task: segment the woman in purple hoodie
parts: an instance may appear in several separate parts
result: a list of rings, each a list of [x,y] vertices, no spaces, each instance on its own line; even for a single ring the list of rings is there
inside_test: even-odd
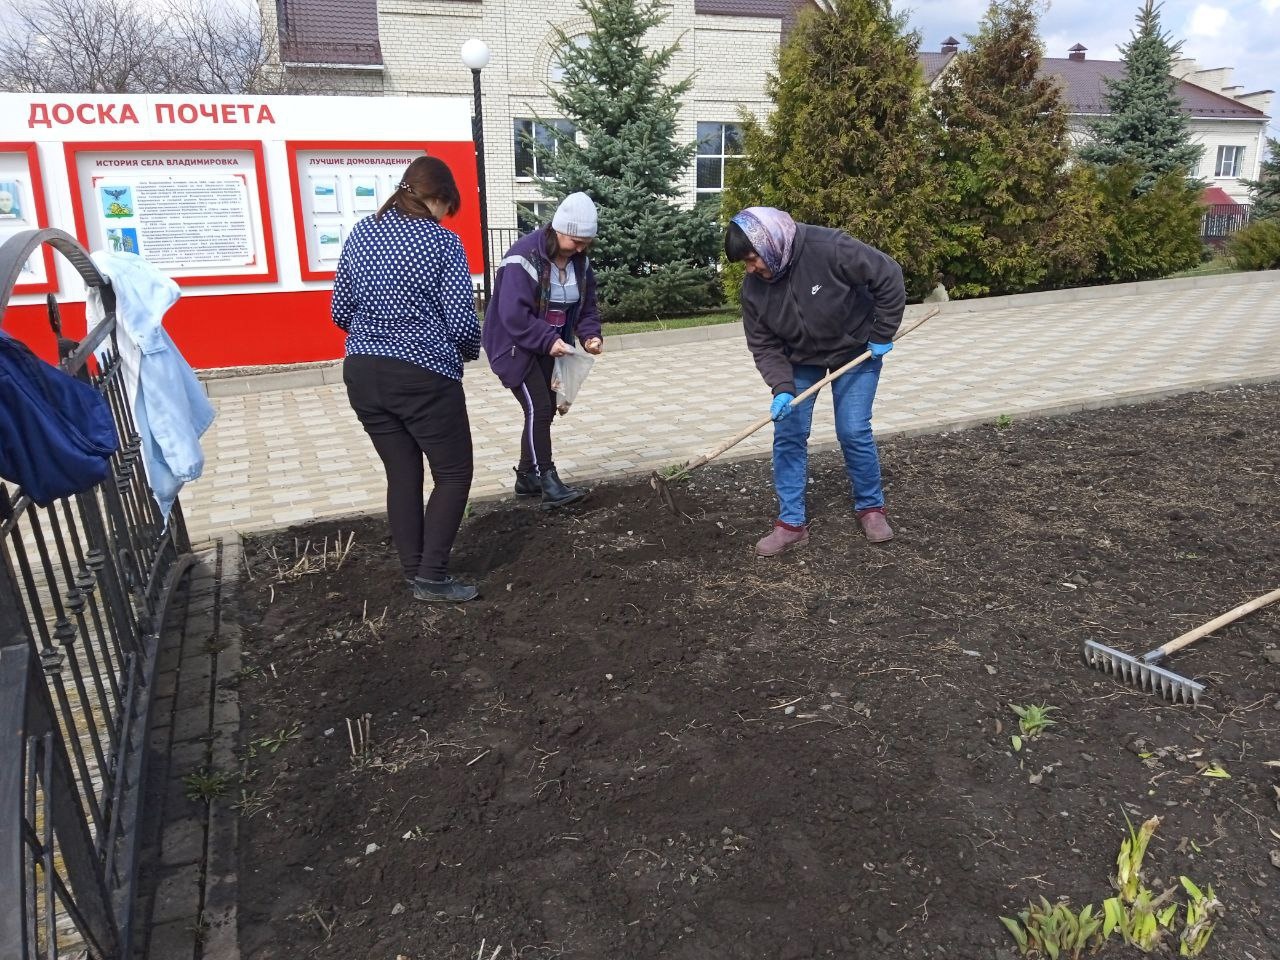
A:
[[[586,253],[597,233],[597,211],[594,203],[585,193],[573,193],[560,202],[550,226],[540,228],[516,241],[499,264],[483,328],[483,343],[491,368],[520,404],[524,413],[515,486],[516,497],[541,497],[543,509],[553,509],[580,500],[587,491],[563,484],[553,462],[550,427],[557,408],[551,382],[555,357],[573,352],[575,336],[587,352],[598,356],[604,349],[597,306],[595,277]]]

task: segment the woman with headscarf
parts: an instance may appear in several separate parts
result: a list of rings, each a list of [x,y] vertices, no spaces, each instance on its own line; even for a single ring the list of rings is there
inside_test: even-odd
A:
[[[439,222],[458,211],[461,197],[450,169],[439,157],[421,156],[410,162],[397,189],[376,213],[357,222],[343,246],[333,286],[332,319],[347,334],[343,374],[349,400],[385,467],[388,520],[404,577],[416,600],[463,602],[478,596],[478,587],[454,579],[448,572],[451,550],[465,512],[473,475],[473,448],[462,381],[464,362],[478,359],[481,338],[468,262],[460,238]],[[424,509],[424,456],[431,471],[433,487]]]
[[[751,206],[733,217],[725,236],[726,258],[745,265],[741,302],[746,339],[758,369],[773,393],[771,416],[774,421],[773,474],[780,511],[771,531],[756,544],[756,555],[769,558],[809,543],[806,501],[808,446],[815,397],[793,407],[792,399],[828,373],[869,350],[873,358],[831,383],[836,429],[852,488],[855,512],[866,538],[876,544],[894,537],[886,516],[879,461],[871,425],[871,411],[884,357],[890,350],[905,309],[906,295],[901,267],[891,257],[839,230],[797,223],[787,213],[773,208]]]

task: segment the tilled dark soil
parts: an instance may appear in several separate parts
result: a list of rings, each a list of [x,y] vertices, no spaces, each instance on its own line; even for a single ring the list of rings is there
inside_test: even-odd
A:
[[[1079,649],[1087,637],[1140,654],[1280,584],[1280,385],[1198,394],[1140,406],[883,443],[894,542],[873,548],[859,536],[838,458],[814,457],[811,547],[771,562],[750,555],[773,510],[767,462],[709,466],[677,491],[686,519],[665,512],[645,483],[600,487],[580,506],[552,516],[530,507],[483,506],[462,526],[454,570],[483,584],[482,599],[454,609],[413,602],[403,585],[381,519],[322,524],[252,541],[242,601],[247,665],[241,684],[245,770],[241,809],[240,926],[246,960],[308,956],[354,958],[950,958],[996,960],[1015,955],[999,919],[1041,896],[1101,905],[1129,819],[1162,818],[1144,869],[1156,892],[1183,875],[1212,886],[1227,910],[1204,956],[1244,960],[1280,957],[1280,698],[1277,693],[1280,604],[1258,611],[1170,658],[1170,669],[1208,684],[1201,706],[1171,705],[1083,665]],[[1056,725],[1014,751],[1015,705],[1052,705]],[[1113,938],[1102,956],[1138,956]],[[355,539],[339,569],[333,543]]]

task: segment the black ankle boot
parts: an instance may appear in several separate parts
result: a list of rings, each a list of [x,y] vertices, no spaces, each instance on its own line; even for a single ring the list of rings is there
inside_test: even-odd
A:
[[[517,467],[514,471],[516,475],[516,480],[514,488],[514,493],[517,498],[537,497],[542,495],[542,483],[536,472],[532,469],[523,470]]]
[[[565,485],[559,477],[556,469],[552,467],[542,471],[541,478],[542,509],[552,509],[567,505],[582,499],[586,494],[586,490]]]
[[[439,582],[418,577],[413,581],[412,590],[415,599],[426,601],[443,602],[465,602],[478,596],[479,590],[473,585],[462,583],[450,576]]]

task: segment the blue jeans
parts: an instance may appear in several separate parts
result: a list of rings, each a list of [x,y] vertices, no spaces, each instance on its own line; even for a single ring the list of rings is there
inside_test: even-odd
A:
[[[883,361],[872,358],[830,384],[832,390],[836,431],[853,491],[854,508],[859,511],[884,505],[879,458],[871,427],[871,412]],[[807,522],[805,494],[807,483],[808,443],[816,395],[793,410],[787,418],[774,424],[773,467],[775,488],[779,502],[779,519],[788,524],[801,525]],[[793,365],[795,387],[801,392],[821,379],[827,373],[821,366]]]

